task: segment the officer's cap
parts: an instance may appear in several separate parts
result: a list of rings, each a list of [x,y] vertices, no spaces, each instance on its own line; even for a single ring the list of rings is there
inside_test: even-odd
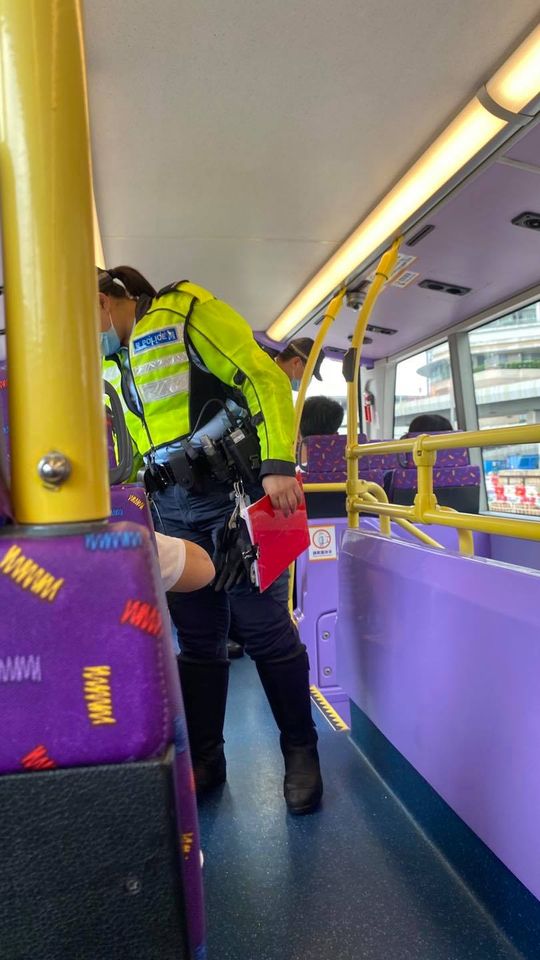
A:
[[[311,338],[306,337],[304,338],[297,338],[291,341],[288,345],[288,349],[292,350],[295,354],[305,362],[307,362],[310,353],[313,346],[314,342]],[[322,381],[322,378],[320,370],[324,357],[323,351],[321,351],[316,362],[313,375],[317,380]]]

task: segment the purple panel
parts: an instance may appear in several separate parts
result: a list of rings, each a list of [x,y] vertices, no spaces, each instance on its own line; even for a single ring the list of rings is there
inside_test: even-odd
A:
[[[446,549],[458,553],[459,551],[459,543],[457,530],[444,526],[420,524],[414,525],[429,535]],[[491,558],[491,539],[489,535],[484,533],[473,532],[474,552],[475,557]],[[402,540],[416,545],[424,549],[436,549],[423,544],[411,533],[392,522],[391,526],[393,539]],[[362,531],[378,534],[380,530],[379,520],[375,517],[360,517],[360,527]]]
[[[530,163],[538,166],[538,160],[540,156],[540,125],[536,125],[533,129],[527,132],[506,154],[509,158],[523,162]],[[538,205],[532,209],[538,210]],[[530,174],[532,177],[536,174]]]
[[[480,559],[469,559],[357,531],[346,531],[341,550],[338,643],[338,676],[354,701],[475,832],[536,896],[540,896],[540,767],[537,756],[540,739],[540,705],[537,680],[540,673],[540,575]]]
[[[310,662],[310,683],[320,686],[319,639],[319,627],[325,616],[334,616],[337,609],[338,581],[338,560],[309,560],[309,551],[305,551],[298,559],[296,566],[297,608],[296,612],[301,640],[306,646]],[[310,531],[322,526],[331,526],[335,528],[336,543],[338,556],[341,537],[346,527],[347,522],[345,518],[332,518],[309,521]],[[335,705],[335,696],[343,698],[343,690],[338,686],[335,671],[325,676],[326,686],[334,688],[331,693],[324,691],[330,702]],[[335,636],[332,632],[332,641],[329,646],[335,645]],[[329,650],[328,655],[331,660],[334,655]]]
[[[325,687],[335,686],[337,673],[336,666],[336,645],[335,632],[337,616],[337,611],[320,616],[317,625],[318,669],[318,686],[324,692]]]
[[[491,555],[492,559],[505,563],[521,566],[531,569],[540,570],[540,550],[538,542],[493,535],[490,537],[491,545]]]

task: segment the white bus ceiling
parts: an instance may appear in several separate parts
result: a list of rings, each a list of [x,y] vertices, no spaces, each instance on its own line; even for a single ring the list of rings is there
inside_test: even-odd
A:
[[[200,282],[237,307],[256,330],[265,330],[388,188],[531,30],[538,15],[538,0],[417,0],[413,3],[382,0],[287,3],[283,0],[204,0],[197,4],[167,0],[85,0],[88,75],[97,208],[107,264],[133,263],[156,285],[187,278]],[[520,212],[540,209],[540,177],[533,172],[496,163],[479,175],[426,220],[437,228],[406,255],[418,257],[410,269],[420,274],[408,288],[385,291],[372,322],[399,330],[393,337],[376,334],[365,355],[376,358],[392,354],[537,282],[539,235],[509,223]],[[510,150],[512,158],[539,162],[540,134],[538,126]],[[454,297],[417,287],[424,277],[473,288],[465,297]],[[344,310],[330,339],[335,346],[346,347],[354,320],[352,311]]]

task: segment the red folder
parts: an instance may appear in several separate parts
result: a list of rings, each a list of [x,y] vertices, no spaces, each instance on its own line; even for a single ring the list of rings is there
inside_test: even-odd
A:
[[[242,516],[246,523],[252,543],[258,547],[259,552],[256,564],[257,581],[261,592],[267,589],[309,545],[310,541],[307,518],[305,499],[294,513],[285,518],[281,511],[274,511],[269,496],[266,496],[242,510]]]

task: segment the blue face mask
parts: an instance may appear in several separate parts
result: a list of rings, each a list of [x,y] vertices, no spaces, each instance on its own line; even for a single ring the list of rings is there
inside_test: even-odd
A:
[[[293,378],[291,382],[292,387],[293,391],[299,391],[301,384],[301,379],[297,378]]]
[[[111,356],[119,351],[121,347],[121,341],[111,321],[111,325],[109,330],[100,333],[101,354],[105,357]]]

